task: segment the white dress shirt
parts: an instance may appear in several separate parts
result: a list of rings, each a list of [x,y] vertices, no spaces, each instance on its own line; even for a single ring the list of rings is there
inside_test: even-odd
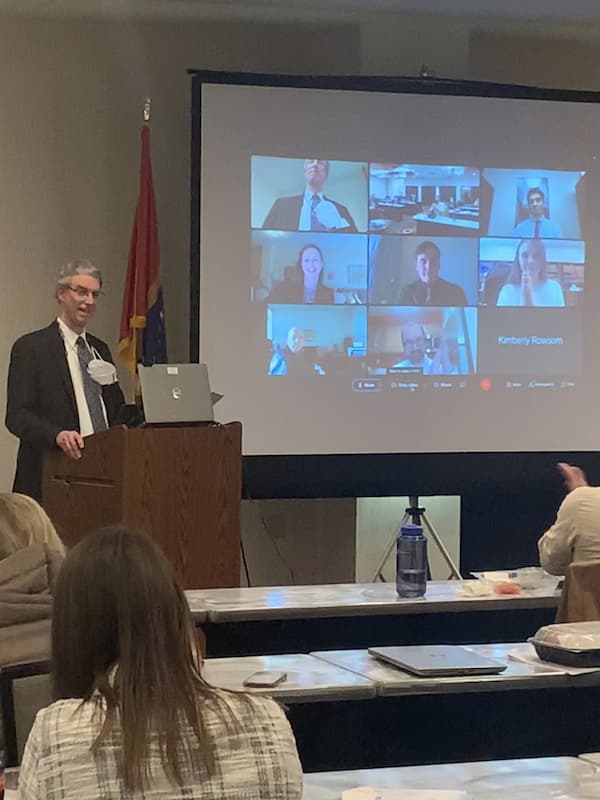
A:
[[[82,336],[88,345],[85,331],[81,334],[76,333],[64,323],[62,319],[58,318],[58,324],[63,340],[71,379],[74,391],[77,410],[79,418],[79,431],[83,438],[94,433],[93,427],[84,389],[82,372],[77,349],[77,339]],[[101,404],[104,417],[108,425],[106,409],[101,396]]]

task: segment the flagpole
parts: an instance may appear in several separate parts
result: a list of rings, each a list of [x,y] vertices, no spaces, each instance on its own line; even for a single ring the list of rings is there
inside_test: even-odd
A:
[[[139,178],[138,195],[128,256],[127,275],[125,283],[119,335],[119,351],[126,363],[132,377],[132,388],[134,396],[139,393],[137,372],[138,360],[142,354],[148,364],[166,363],[166,336],[164,328],[164,312],[160,276],[160,257],[156,208],[153,184],[150,139],[151,97],[145,97],[143,104],[143,119],[141,131],[140,171]]]
[[[134,369],[133,380],[133,403],[137,402],[141,395],[141,388],[139,384],[138,370],[137,366],[138,362],[138,356],[140,331],[137,327],[133,327],[132,332],[133,336],[132,347]],[[146,96],[143,106],[143,126],[149,125],[151,117],[151,108],[152,102],[151,97]],[[136,270],[134,277],[134,297],[137,297],[137,284],[138,274]]]

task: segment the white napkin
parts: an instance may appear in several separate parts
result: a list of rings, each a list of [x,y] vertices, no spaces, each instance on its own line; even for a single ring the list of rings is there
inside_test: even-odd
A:
[[[494,591],[493,582],[485,579],[479,579],[477,580],[469,580],[463,581],[462,585],[457,594],[464,597],[476,597],[493,595]]]
[[[318,221],[328,229],[341,229],[350,227],[349,222],[340,215],[335,205],[331,201],[323,200],[316,206],[315,213]]]

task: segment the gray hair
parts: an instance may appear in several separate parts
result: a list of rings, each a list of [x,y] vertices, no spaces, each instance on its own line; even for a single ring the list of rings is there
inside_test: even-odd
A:
[[[59,268],[57,278],[57,288],[67,287],[71,285],[72,278],[78,275],[88,275],[97,280],[101,288],[103,283],[101,270],[96,267],[87,259],[75,259],[64,264]]]

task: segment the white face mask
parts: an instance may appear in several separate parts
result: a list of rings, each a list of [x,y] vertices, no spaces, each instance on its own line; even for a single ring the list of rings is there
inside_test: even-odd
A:
[[[90,376],[94,381],[103,386],[112,384],[117,381],[117,375],[115,366],[111,363],[99,358],[93,358],[89,363],[87,369]]]

